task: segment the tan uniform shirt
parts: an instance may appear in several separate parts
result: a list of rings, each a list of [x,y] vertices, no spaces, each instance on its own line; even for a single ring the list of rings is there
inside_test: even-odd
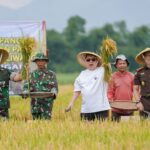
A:
[[[141,96],[141,102],[143,103],[144,107],[145,110],[150,111],[150,68],[144,67],[140,68],[139,68],[136,73],[135,75],[134,84],[135,85],[139,85],[141,88],[141,94],[140,92]]]

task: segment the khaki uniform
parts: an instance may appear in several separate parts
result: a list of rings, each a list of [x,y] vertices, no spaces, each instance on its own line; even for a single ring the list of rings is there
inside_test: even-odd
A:
[[[146,111],[150,111],[150,68],[144,67],[140,68],[139,68],[136,73],[135,76],[134,83],[135,85],[139,85],[141,88],[141,97],[140,101],[141,101],[144,107],[145,112]]]

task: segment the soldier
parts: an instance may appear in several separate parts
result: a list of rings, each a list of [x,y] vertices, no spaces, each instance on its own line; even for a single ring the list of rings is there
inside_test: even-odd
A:
[[[30,72],[29,80],[29,84],[30,92],[50,92],[54,94],[51,96],[45,96],[44,98],[34,97],[31,98],[31,111],[33,119],[33,120],[38,119],[51,119],[53,104],[53,102],[57,95],[58,91],[58,87],[56,77],[54,72],[50,70],[47,69],[46,66],[48,62],[48,58],[42,53],[37,53],[33,60],[32,61],[36,63],[37,67],[37,69],[31,73]],[[26,84],[25,83],[24,88],[28,88],[28,85]]]
[[[144,66],[138,69],[137,70],[135,75],[134,84],[134,95],[136,100],[138,101],[137,106],[140,111],[140,116],[144,118],[147,118],[150,111],[150,48],[147,48],[143,50],[135,57],[136,62],[143,65]]]
[[[0,67],[0,115],[1,119],[5,119],[4,120],[9,118],[9,110],[10,106],[9,95],[9,80],[17,82],[17,81],[21,81],[22,79],[20,74],[18,73],[13,72],[7,69],[2,67],[1,65]],[[2,64],[6,61],[9,56],[9,54],[6,50],[2,49],[0,49],[0,64]]]

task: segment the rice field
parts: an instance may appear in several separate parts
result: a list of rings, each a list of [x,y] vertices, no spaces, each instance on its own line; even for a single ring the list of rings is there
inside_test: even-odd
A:
[[[0,121],[0,150],[150,150],[150,120],[145,121],[133,120],[122,121],[119,123],[109,121],[101,122],[96,121],[94,122],[90,122],[80,121],[80,109],[81,99],[78,100],[71,112],[65,113],[64,110],[68,103],[72,95],[73,85],[60,85],[59,88],[59,94],[57,99],[54,104],[53,111],[53,117],[51,121],[46,121],[42,120],[32,121],[30,113],[30,99],[23,100],[21,97],[11,97],[11,102],[10,117],[9,121]]]

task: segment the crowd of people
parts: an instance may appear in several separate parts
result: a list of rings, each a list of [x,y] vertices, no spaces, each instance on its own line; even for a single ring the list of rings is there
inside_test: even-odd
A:
[[[25,82],[23,86],[23,90],[26,91],[39,94],[39,92],[43,92],[43,96],[41,97],[37,97],[35,96],[31,98],[31,112],[33,120],[38,119],[51,119],[52,113],[53,103],[56,98],[58,91],[58,86],[56,76],[54,72],[48,69],[47,68],[48,58],[44,54],[40,52],[35,55],[32,61],[37,65],[37,69],[30,73],[29,76],[29,81]],[[10,106],[9,95],[9,80],[11,80],[15,82],[20,81],[22,80],[22,76],[21,73],[11,72],[10,70],[0,67],[0,118],[4,120],[9,119],[9,110]],[[2,49],[0,49],[0,64],[4,63],[7,59],[9,55],[9,54],[6,50]],[[28,93],[23,93],[26,94]]]
[[[114,65],[117,71],[113,73],[109,82],[104,81],[104,76],[105,68],[104,68],[101,56],[93,52],[88,51],[80,52],[77,56],[77,62],[85,68],[78,76],[75,80],[74,85],[74,89],[72,97],[68,105],[65,110],[67,112],[71,110],[75,102],[81,94],[82,98],[81,112],[80,114],[81,120],[92,121],[96,119],[102,121],[108,119],[110,110],[112,113],[111,117],[112,121],[120,121],[121,116],[132,116],[134,111],[114,108],[111,109],[110,102],[120,101],[128,101],[130,102],[135,101],[141,117],[145,118],[149,118],[150,108],[150,48],[146,48],[139,53],[135,58],[136,62],[143,65],[143,66],[136,70],[135,75],[128,70],[129,62],[125,55],[121,54],[117,56],[113,65]],[[29,90],[29,93],[36,93],[43,92],[43,97],[31,97],[31,112],[33,120],[38,119],[51,119],[52,113],[53,103],[57,96],[58,92],[58,85],[55,73],[47,68],[48,58],[47,56],[40,52],[41,53],[37,53],[32,61],[37,65],[37,69],[29,74],[29,80],[24,85],[24,90]],[[9,79],[16,82],[22,80],[22,77],[20,73],[13,72],[7,69],[0,67],[0,117],[4,119],[9,119],[9,109],[10,105],[9,96]],[[9,54],[5,49],[0,49],[0,64],[2,64],[8,59]]]
[[[137,69],[135,75],[128,71],[129,62],[125,55],[122,54],[117,56],[114,65],[116,67],[117,71],[113,73],[109,82],[104,81],[104,69],[101,57],[95,53],[87,52],[82,52],[77,55],[77,59],[79,63],[86,69],[80,73],[80,74],[76,79],[74,85],[74,91],[73,96],[69,104],[66,109],[67,112],[72,109],[74,103],[81,93],[82,96],[81,119],[87,120],[94,120],[96,119],[101,120],[108,119],[108,111],[110,108],[109,102],[122,101],[122,102],[127,101],[131,101],[129,102],[135,101],[137,104],[137,108],[140,112],[140,116],[143,118],[148,118],[150,110],[150,48],[146,48],[139,53],[135,58],[136,62],[144,66],[138,69]],[[111,108],[112,113],[111,117],[113,121],[120,121],[121,116],[132,116],[134,111],[114,108]]]

